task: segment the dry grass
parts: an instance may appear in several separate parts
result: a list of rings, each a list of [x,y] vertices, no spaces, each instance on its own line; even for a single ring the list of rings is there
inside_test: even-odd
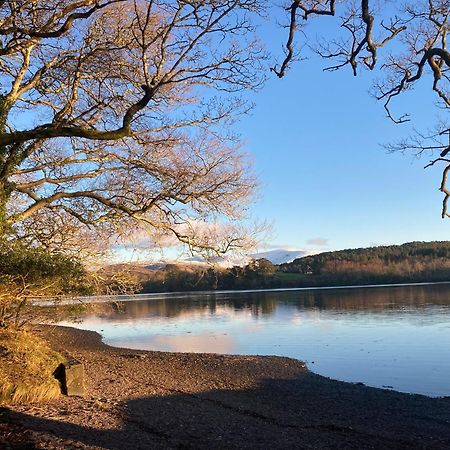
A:
[[[0,403],[24,403],[42,401],[58,397],[60,393],[60,384],[53,376],[53,372],[63,360],[62,356],[51,350],[45,341],[28,332],[24,331],[0,330]]]

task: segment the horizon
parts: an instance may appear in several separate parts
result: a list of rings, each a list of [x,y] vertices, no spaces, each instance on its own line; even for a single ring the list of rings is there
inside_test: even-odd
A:
[[[270,260],[274,265],[278,265],[308,256],[313,256],[324,253],[330,253],[342,251],[365,249],[393,246],[400,246],[417,243],[439,243],[450,242],[450,240],[440,240],[424,241],[418,240],[416,241],[408,241],[397,244],[375,245],[371,245],[364,247],[350,247],[333,250],[317,250],[301,248],[275,248],[268,250],[251,251],[238,257],[235,256],[228,259],[226,255],[210,260],[215,264],[225,267],[230,267],[233,265],[243,265],[252,259],[257,259],[264,258]],[[111,265],[115,265],[128,264],[132,265],[161,264],[176,264],[195,265],[208,264],[208,261],[200,256],[188,256],[182,257],[182,253],[174,254],[165,257],[163,253],[159,253],[161,257],[159,259],[148,256],[148,251],[144,251],[141,255],[142,259],[120,259],[116,257],[106,261]],[[279,252],[298,253],[304,253],[289,260],[276,263],[270,259],[271,255],[276,258]],[[126,250],[124,254],[130,254]]]
[[[270,73],[265,85],[257,93],[247,91],[242,94],[244,99],[255,104],[250,113],[239,118],[232,128],[243,141],[242,149],[253,163],[253,170],[259,181],[258,196],[249,208],[251,218],[266,221],[273,226],[272,237],[256,249],[263,252],[265,248],[290,249],[320,252],[388,245],[396,245],[417,241],[446,241],[449,235],[450,219],[441,217],[443,195],[439,190],[442,172],[439,166],[424,169],[432,154],[426,154],[419,158],[411,153],[390,153],[382,146],[407,137],[417,125],[422,129],[431,128],[440,116],[429,87],[425,81],[397,100],[395,107],[396,112],[407,111],[411,113],[411,122],[395,124],[387,118],[382,103],[376,101],[368,91],[379,73],[362,70],[355,78],[348,67],[334,73],[324,72],[324,62],[316,55],[306,50],[305,60],[293,65],[281,80]],[[271,22],[262,22],[259,32],[269,51],[276,55],[280,55],[280,45],[284,42],[285,30]],[[170,244],[162,250],[171,254],[183,254]],[[324,32],[319,23],[308,24],[314,32]],[[130,244],[131,252],[141,249]]]
[[[446,112],[437,109],[430,88],[426,82],[420,83],[395,104],[395,112],[410,111],[411,122],[398,125],[387,119],[382,103],[375,100],[368,92],[378,73],[362,70],[355,78],[348,67],[332,73],[322,71],[327,63],[306,48],[309,43],[304,35],[299,40],[304,46],[303,60],[292,65],[283,79],[271,76],[263,90],[248,97],[255,103],[254,110],[236,125],[245,142],[244,149],[253,161],[261,184],[261,198],[252,206],[252,213],[274,224],[274,238],[268,244],[272,247],[310,248],[309,241],[319,240],[323,243],[318,246],[321,251],[394,244],[416,241],[447,240],[449,233],[449,218],[441,219],[443,194],[439,191],[441,172],[440,167],[424,168],[432,155],[426,154],[419,159],[412,154],[389,153],[381,146],[407,137],[414,127],[425,130],[432,127],[437,118]],[[263,23],[261,36],[274,54],[279,54],[285,30],[272,23]],[[322,22],[308,23],[309,37],[326,33]]]

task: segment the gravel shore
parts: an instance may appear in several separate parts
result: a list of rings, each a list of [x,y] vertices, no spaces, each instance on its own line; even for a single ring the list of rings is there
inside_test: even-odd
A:
[[[162,449],[308,449],[344,448],[349,449],[450,448],[450,398],[434,399],[418,395],[411,395],[331,380],[309,372],[301,361],[280,357],[232,356],[151,352],[114,348],[104,345],[97,333],[61,327],[50,327],[38,330],[56,350],[68,353],[84,363],[86,376],[87,394],[84,398],[67,397],[41,404],[0,408],[0,448],[11,449]]]

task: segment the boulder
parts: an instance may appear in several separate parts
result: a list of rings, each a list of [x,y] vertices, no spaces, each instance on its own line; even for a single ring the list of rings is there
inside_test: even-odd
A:
[[[83,364],[74,358],[69,358],[64,362],[59,365],[54,372],[54,376],[60,381],[62,393],[69,396],[85,396],[84,372],[84,368]]]

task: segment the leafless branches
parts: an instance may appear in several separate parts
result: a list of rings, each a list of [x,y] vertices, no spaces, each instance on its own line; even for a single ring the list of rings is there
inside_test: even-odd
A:
[[[296,0],[287,9],[289,17],[288,36],[286,47],[286,55],[280,66],[272,68],[279,78],[284,76],[291,62],[295,59],[294,42],[296,30],[302,27],[303,35],[306,35],[305,26],[310,19],[334,15],[334,20],[323,21],[327,31],[335,22],[339,27],[333,32],[327,33],[321,44],[316,47],[317,54],[332,64],[323,70],[333,71],[349,66],[355,76],[361,66],[370,70],[379,69],[380,76],[375,82],[373,88],[374,97],[383,102],[387,117],[398,124],[410,121],[409,111],[397,115],[393,110],[393,103],[401,94],[412,89],[420,82],[428,82],[436,98],[436,104],[446,112],[450,106],[450,51],[447,45],[447,39],[449,28],[450,4],[449,0],[422,0],[411,2],[376,2],[368,0],[343,1],[337,2],[330,0]],[[397,149],[419,151],[435,149],[441,151],[441,157],[433,160],[432,164],[443,162],[449,150],[448,144],[431,146],[417,134],[413,139],[405,140],[398,145]],[[445,169],[440,189],[445,193],[443,216],[447,216],[447,202],[446,185],[448,169]],[[448,120],[441,129],[449,129]]]
[[[284,76],[289,65],[295,55],[293,44],[298,19],[304,21],[313,16],[338,16],[341,30],[345,33],[329,40],[316,50],[324,58],[337,62],[324,70],[336,70],[349,65],[356,76],[359,63],[372,71],[378,64],[378,50],[393,42],[393,50],[381,59],[380,68],[386,76],[375,85],[375,95],[379,100],[383,100],[387,115],[398,124],[406,120],[408,116],[395,117],[391,112],[390,105],[393,99],[406,90],[410,89],[414,83],[428,75],[426,68],[432,76],[432,88],[446,107],[450,106],[450,98],[448,92],[448,73],[450,66],[450,55],[447,45],[447,37],[449,26],[450,4],[447,0],[431,0],[409,3],[405,6],[399,2],[390,3],[384,2],[375,10],[368,0],[362,0],[358,3],[344,1],[339,3],[339,9],[332,0],[320,1],[294,1],[289,8],[289,30],[286,48],[286,56],[279,69],[272,68],[280,78]]]
[[[443,218],[450,217],[448,209],[448,203],[450,196],[450,189],[448,186],[448,177],[450,170],[450,160],[447,155],[450,151],[450,129],[445,127],[449,126],[445,122],[438,125],[434,131],[426,134],[417,131],[411,136],[396,143],[386,146],[389,151],[395,152],[399,152],[413,151],[416,156],[432,156],[431,160],[424,168],[432,167],[438,164],[444,164],[445,166],[443,171],[439,189],[444,195],[441,214]],[[436,153],[440,155],[437,158],[433,157]]]
[[[299,15],[302,20],[306,21],[310,15],[325,16],[325,15],[334,16],[335,14],[335,0],[316,0],[303,2],[299,0],[295,0],[286,10],[289,14],[289,23],[288,27],[289,31],[286,46],[286,55],[281,64],[279,70],[277,66],[272,67],[271,70],[280,78],[284,77],[290,63],[294,58],[294,40],[297,27],[297,18]]]
[[[261,63],[265,57],[257,41],[247,38],[252,28],[250,15],[259,12],[260,6],[256,0],[187,1],[159,0],[48,0],[44,1],[8,1],[0,4],[0,80],[3,90],[0,100],[0,218],[23,236],[47,240],[58,235],[49,221],[49,215],[58,223],[107,230],[109,234],[116,234],[138,220],[156,232],[170,232],[194,248],[192,237],[179,232],[180,225],[196,220],[216,220],[220,215],[236,219],[244,209],[240,206],[252,193],[256,182],[247,174],[248,164],[232,141],[220,131],[228,120],[246,109],[232,94],[241,90],[257,88],[262,80]]]

